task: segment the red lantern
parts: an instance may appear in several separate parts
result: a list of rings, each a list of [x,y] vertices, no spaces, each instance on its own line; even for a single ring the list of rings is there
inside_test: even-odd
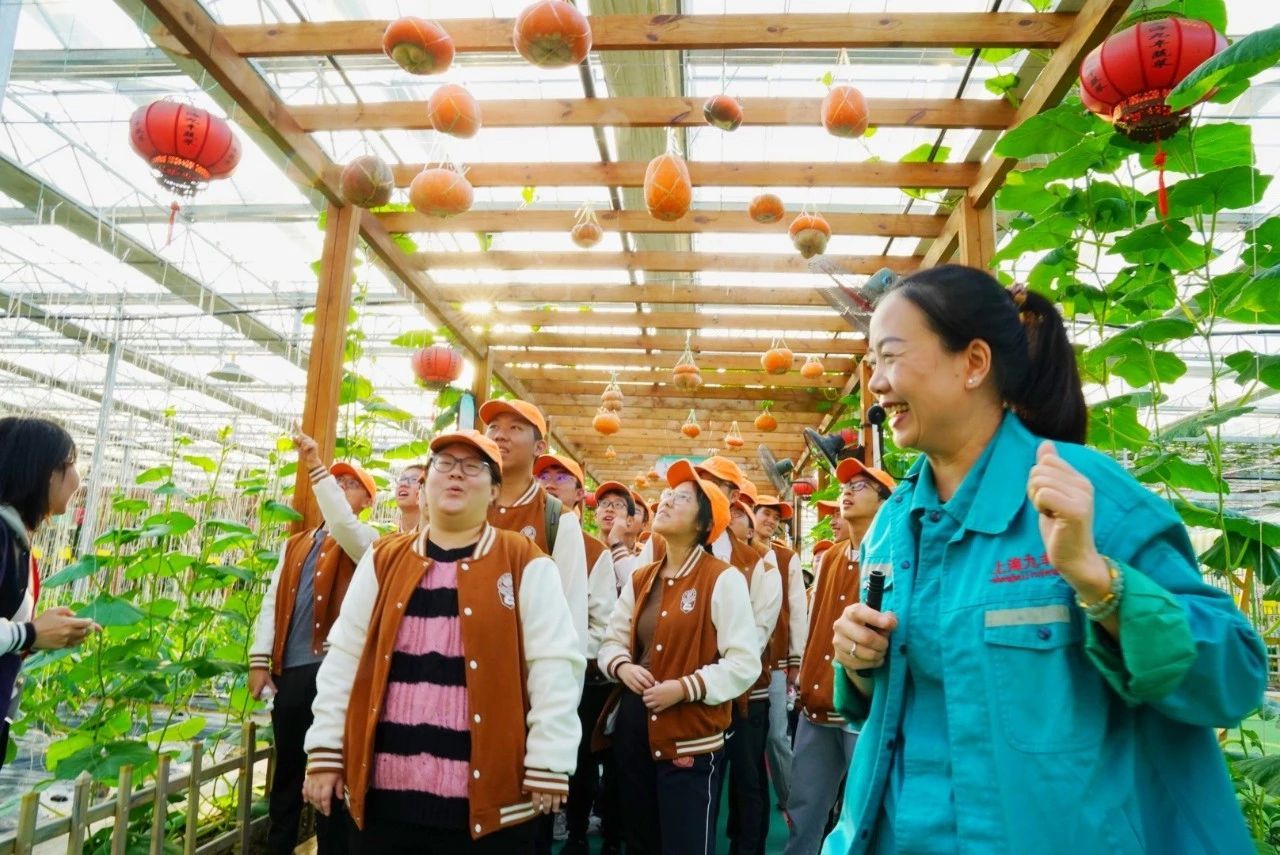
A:
[[[805,498],[812,495],[816,490],[816,480],[811,476],[797,479],[792,484],[793,493],[798,497]]]
[[[584,504],[589,509],[595,509],[597,506],[597,499],[595,491],[590,491],[585,493],[584,498]]]
[[[459,378],[462,368],[462,358],[451,346],[444,344],[434,344],[416,352],[410,360],[414,372],[422,383],[429,388],[440,389]]]
[[[1141,22],[1109,37],[1083,60],[1080,70],[1081,97],[1086,108],[1114,124],[1119,132],[1132,139],[1143,142],[1158,141],[1173,135],[1188,120],[1190,107],[1174,112],[1164,103],[1168,94],[1199,65],[1227,47],[1226,38],[1205,21],[1173,17]],[[1167,215],[1168,207],[1163,178],[1164,152],[1158,149],[1154,159],[1160,171],[1158,200],[1161,215]]]
[[[130,142],[134,150],[152,166],[158,183],[163,187],[181,196],[190,197],[203,188],[208,181],[227,177],[235,170],[241,155],[240,145],[226,121],[196,107],[172,101],[158,101],[134,111],[130,121]]]

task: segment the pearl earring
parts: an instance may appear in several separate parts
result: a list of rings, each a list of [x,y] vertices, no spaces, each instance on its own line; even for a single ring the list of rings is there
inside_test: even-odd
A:
[[[976,378],[972,377],[970,377],[969,379],[968,377],[967,385],[972,386],[976,382]]]

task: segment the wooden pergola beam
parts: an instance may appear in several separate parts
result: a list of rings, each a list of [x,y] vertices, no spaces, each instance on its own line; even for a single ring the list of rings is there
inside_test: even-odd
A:
[[[413,265],[419,269],[582,270],[615,270],[673,272],[779,273],[826,277],[812,272],[807,261],[795,253],[712,253],[649,251],[627,252],[584,251],[577,252],[490,251],[486,252],[419,252],[410,256]],[[918,268],[918,256],[867,255],[863,256],[826,256],[827,260],[847,273],[869,275],[885,267],[903,275]]]
[[[657,365],[668,375],[679,354],[638,352],[620,353],[605,351],[540,349],[524,351],[507,351],[491,346],[490,353],[511,365],[519,363],[534,363],[549,367],[558,366],[603,369],[616,366],[650,368]],[[697,358],[698,367],[708,376],[721,368],[731,371],[760,371],[760,357],[755,354],[703,354]],[[849,357],[828,356],[821,360],[827,373],[845,375],[852,371],[857,362]],[[797,369],[805,362],[802,354],[793,361],[793,370]]]
[[[685,416],[690,407],[713,406],[721,410],[743,405],[744,401],[754,402],[746,406],[755,407],[755,402],[766,400],[789,404],[796,411],[814,411],[825,398],[807,387],[766,387],[718,386],[707,384],[695,392],[684,392],[673,387],[649,386],[633,386],[623,391],[636,407],[646,409],[658,402],[674,402],[671,406],[682,408]],[[528,385],[539,392],[539,399],[576,408],[585,406],[593,415],[600,405],[600,395],[604,387],[604,382],[578,382],[529,380]]]
[[[843,318],[832,313],[784,314],[713,312],[681,312],[671,311],[647,312],[579,311],[567,306],[564,310],[521,310],[496,312],[488,317],[494,323],[538,326],[542,328],[582,327],[603,328],[646,328],[674,330],[733,330],[745,335],[755,334],[765,338],[776,336],[779,332],[806,331],[841,333],[855,332]]]
[[[857,13],[853,14],[695,15],[590,15],[593,46],[595,51],[712,50],[747,48],[794,49],[966,47],[1053,48],[1066,36],[1073,14],[988,13]],[[222,34],[240,55],[254,57],[381,55],[382,37],[389,20],[368,20],[286,24],[221,26]],[[452,19],[442,21],[459,53],[514,54],[512,43],[513,20],[506,18]]]
[[[724,387],[751,387],[841,389],[846,379],[839,374],[829,374],[810,380],[794,372],[783,375],[768,375],[757,367],[756,371],[729,371],[704,374],[705,381]],[[521,379],[562,381],[566,382],[607,383],[612,378],[609,370],[573,368],[535,368],[513,367],[510,374]],[[660,369],[617,371],[617,380],[625,396],[637,383],[649,387],[656,383],[662,384],[663,394],[673,390],[671,369],[665,366]]]
[[[979,163],[900,163],[885,161],[838,163],[704,162],[692,160],[687,163],[693,186],[889,188],[916,187],[931,189],[959,189],[969,187],[977,177]],[[475,187],[572,187],[595,186],[642,187],[647,164],[644,160],[619,162],[509,163],[465,163],[467,179]],[[393,165],[397,187],[407,187],[426,163]]]
[[[567,333],[522,331],[502,329],[491,329],[486,332],[486,339],[494,346],[541,348],[575,348],[599,350],[602,354],[630,350],[638,351],[655,350],[669,353],[672,366],[685,347],[685,336],[673,334],[635,335],[631,334]],[[815,354],[824,358],[828,354],[860,355],[866,352],[865,339],[849,337],[802,337],[797,335],[788,337],[788,345],[797,354]],[[704,353],[750,353],[758,357],[767,348],[758,337],[734,336],[699,336],[695,330],[690,346],[695,356]],[[495,355],[500,363],[529,361],[518,357],[519,352],[506,349]]]
[[[435,290],[445,298],[458,303],[483,301],[497,303],[528,304],[566,303],[599,306],[609,304],[698,304],[702,306],[735,306],[830,307],[815,287],[777,287],[664,284],[631,285],[581,284],[521,284],[501,285],[436,283]]]
[[[706,127],[701,99],[635,96],[629,97],[566,99],[500,99],[479,101],[484,128],[586,127]],[[1014,119],[1014,108],[1002,100],[934,98],[867,99],[868,111],[878,127],[1003,130]],[[397,101],[348,104],[296,105],[289,108],[299,125],[308,132],[348,130],[431,130],[426,101]],[[752,98],[743,100],[744,126],[820,126],[821,98]]]
[[[570,232],[578,219],[572,210],[476,210],[444,219],[413,212],[375,214],[389,232],[419,233],[528,232]],[[695,209],[679,220],[668,222],[655,219],[645,211],[625,210],[621,211],[601,210],[595,213],[604,231],[661,234],[733,233],[786,235],[789,220],[765,224],[753,221],[745,210],[717,211]],[[947,215],[918,214],[828,213],[824,215],[834,235],[853,235],[883,237],[933,237],[940,233],[947,220]]]
[[[633,408],[641,410],[648,417],[685,419],[690,409],[703,410],[714,408],[723,415],[733,412],[750,412],[753,418],[758,409],[756,402],[767,400],[774,402],[773,411],[783,421],[782,413],[807,415],[806,421],[820,421],[815,408],[821,399],[809,394],[798,397],[786,394],[787,390],[725,388],[709,389],[705,387],[692,394],[669,389],[655,399],[662,406],[653,406],[638,393],[634,395]],[[592,384],[592,392],[580,394],[557,394],[547,391],[544,385],[538,399],[545,413],[563,415],[594,415],[600,406],[600,384]],[[714,392],[725,393],[718,396]]]

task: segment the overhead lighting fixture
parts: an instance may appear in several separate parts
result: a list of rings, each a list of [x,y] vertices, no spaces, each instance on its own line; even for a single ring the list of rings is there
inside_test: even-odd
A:
[[[208,373],[208,377],[215,380],[232,383],[249,383],[256,382],[256,378],[244,370],[232,359],[223,364],[220,368]]]

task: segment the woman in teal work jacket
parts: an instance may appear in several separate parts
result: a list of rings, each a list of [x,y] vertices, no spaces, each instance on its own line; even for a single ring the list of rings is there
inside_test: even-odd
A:
[[[863,723],[850,771],[840,823],[824,844],[824,853],[1070,853],[1253,853],[1212,728],[1233,725],[1260,705],[1267,678],[1264,646],[1227,594],[1203,583],[1186,531],[1170,506],[1105,456],[1084,447],[1087,414],[1075,361],[1061,318],[1048,300],[1024,290],[1008,292],[983,271],[946,265],[915,274],[884,298],[872,317],[869,358],[875,361],[870,388],[884,406],[895,444],[924,452],[880,512],[861,545],[863,578],[877,568],[887,575],[881,612],[857,603],[835,623],[836,707],[851,721]]]

